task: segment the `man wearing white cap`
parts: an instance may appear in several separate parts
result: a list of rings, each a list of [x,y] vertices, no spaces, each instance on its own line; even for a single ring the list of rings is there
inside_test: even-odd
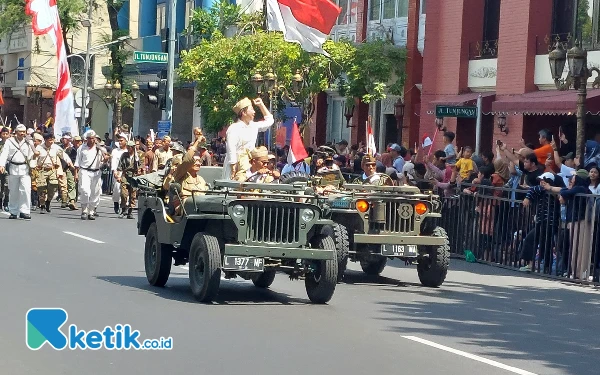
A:
[[[89,130],[83,135],[86,142],[78,148],[75,164],[76,170],[76,179],[79,178],[79,190],[82,210],[81,217],[82,220],[95,220],[96,213],[96,209],[100,202],[101,186],[101,175],[100,168],[104,160],[103,150],[96,146],[96,134],[93,130]]]
[[[19,124],[16,128],[16,134],[14,138],[8,139],[0,154],[0,174],[5,172],[5,167],[9,162],[9,174],[8,178],[9,190],[9,205],[10,219],[17,219],[17,216],[24,219],[31,219],[31,179],[29,171],[31,160],[39,155],[34,149],[31,143],[25,139],[27,129],[23,124]]]
[[[263,132],[267,130],[275,123],[272,115],[264,104],[261,98],[257,98],[252,101],[248,98],[243,98],[232,108],[238,120],[228,127],[226,139],[226,155],[223,170],[223,179],[233,178],[238,172],[250,170],[250,157],[249,153],[256,147],[256,143],[259,132]],[[254,121],[255,112],[253,104],[259,108],[265,120],[257,122]]]
[[[115,214],[119,214],[119,204],[121,200],[121,186],[119,176],[118,168],[119,162],[123,154],[127,152],[127,135],[123,133],[117,134],[117,147],[114,148],[111,153],[111,169],[113,176],[113,185],[112,198],[114,209]]]

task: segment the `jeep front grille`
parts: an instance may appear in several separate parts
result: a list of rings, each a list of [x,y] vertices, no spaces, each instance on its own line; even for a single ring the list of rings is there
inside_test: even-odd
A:
[[[250,242],[267,243],[277,243],[286,244],[296,243],[300,241],[299,225],[300,215],[300,208],[296,207],[287,207],[284,205],[252,204],[247,206],[247,222],[246,240]]]
[[[411,204],[394,201],[388,201],[386,204],[386,221],[383,225],[382,231],[396,233],[412,233],[415,229],[415,214],[413,205]]]

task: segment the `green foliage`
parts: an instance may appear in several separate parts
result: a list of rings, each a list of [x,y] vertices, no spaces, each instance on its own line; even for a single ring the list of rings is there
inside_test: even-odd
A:
[[[235,25],[242,20],[242,12],[240,6],[235,4],[231,4],[226,0],[220,0],[212,5],[208,10],[203,8],[198,8],[194,11],[189,23],[190,27],[190,33],[200,39],[211,39],[216,32],[222,35],[226,35],[228,28]]]
[[[314,108],[314,98],[318,93],[327,89],[336,89],[351,100],[356,97],[366,102],[385,98],[386,93],[397,94],[402,91],[404,74],[405,51],[384,42],[375,42],[356,45],[348,41],[335,42],[327,41],[323,47],[331,56],[307,53],[297,44],[284,41],[281,33],[258,31],[232,38],[224,38],[218,30],[208,38],[202,40],[199,45],[181,55],[182,60],[178,70],[179,80],[186,82],[195,82],[199,93],[196,99],[206,120],[206,126],[211,131],[217,131],[231,122],[233,114],[231,108],[240,98],[257,96],[251,82],[254,73],[259,72],[264,75],[268,72],[275,72],[282,99],[302,105],[304,122],[311,118]],[[303,84],[299,93],[291,93],[293,75],[297,72],[303,76]]]
[[[26,23],[30,19],[25,13],[25,0],[0,0],[0,6],[3,10],[0,14],[0,37],[4,37],[16,31]]]

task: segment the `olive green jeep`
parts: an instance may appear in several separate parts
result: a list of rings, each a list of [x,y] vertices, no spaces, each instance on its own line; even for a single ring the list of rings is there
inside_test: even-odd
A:
[[[423,193],[417,188],[412,186],[392,186],[361,184],[345,184],[343,188],[328,194],[331,215],[330,219],[335,223],[327,232],[334,238],[339,255],[339,278],[343,276],[348,260],[359,262],[363,271],[370,275],[379,275],[385,267],[388,259],[398,258],[410,263],[416,262],[419,279],[424,286],[439,287],[445,279],[449,265],[449,243],[445,230],[438,225],[442,206],[440,198],[436,195]]]
[[[206,179],[210,189],[183,200],[179,215],[175,215],[171,206],[173,201],[179,197],[180,185],[172,184],[167,194],[152,186],[141,184],[138,202],[138,234],[145,236],[145,268],[148,281],[152,286],[164,286],[169,278],[171,266],[189,264],[189,277],[192,293],[197,300],[204,302],[211,301],[217,296],[222,274],[226,279],[239,277],[252,281],[258,288],[268,288],[273,282],[277,271],[285,273],[292,279],[304,278],[308,297],[314,303],[326,303],[332,298],[337,282],[337,255],[334,240],[324,232],[334,223],[328,217],[326,201],[304,185],[243,183],[232,181],[210,180]],[[210,172],[210,168],[202,167],[199,174]]]

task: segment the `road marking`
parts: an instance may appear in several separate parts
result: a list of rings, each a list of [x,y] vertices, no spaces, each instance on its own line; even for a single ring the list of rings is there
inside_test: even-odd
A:
[[[71,232],[67,231],[64,231],[63,233],[76,237],[87,240],[91,242],[102,244],[104,244],[104,242],[88,237]]]
[[[403,338],[417,342],[442,350],[461,356],[477,361],[499,368],[518,374],[523,375],[537,375],[537,374],[524,370],[515,367],[509,366],[499,362],[495,361],[459,350],[455,349],[430,341],[413,336],[402,336]]]
[[[2,211],[1,210],[0,214],[7,215],[5,216],[10,216],[10,213]]]

